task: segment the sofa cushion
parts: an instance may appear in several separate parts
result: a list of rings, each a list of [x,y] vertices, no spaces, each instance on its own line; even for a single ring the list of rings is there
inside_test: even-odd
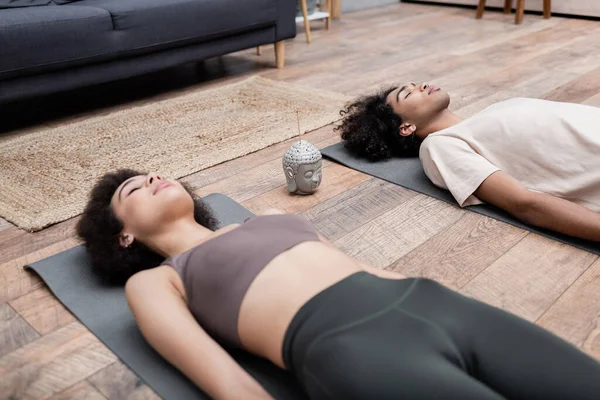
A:
[[[227,37],[236,33],[274,25],[278,14],[277,5],[279,0],[54,0],[52,4],[33,7],[1,9],[0,14],[0,80],[7,79],[43,71],[50,71],[93,62],[105,61],[140,54],[144,54],[203,41]]]
[[[0,9],[9,8],[32,7],[37,6],[41,6],[46,5],[51,3],[58,4],[64,4],[73,2],[81,0],[0,0]]]
[[[95,7],[108,11],[113,19],[114,27],[123,51],[151,52],[161,48],[200,42],[206,40],[228,36],[237,32],[265,26],[274,25],[277,17],[277,0],[83,0],[63,7],[77,7],[84,6]]]
[[[39,7],[13,8],[0,11],[0,47],[2,56],[0,58],[0,80],[32,72],[41,68],[58,67],[62,64],[72,64],[95,57],[106,57],[117,53],[119,44],[114,36],[113,25],[110,13],[100,8],[91,7],[58,5],[48,5]]]
[[[0,9],[9,8],[31,7],[36,6],[40,6],[48,4],[53,0],[0,0]]]

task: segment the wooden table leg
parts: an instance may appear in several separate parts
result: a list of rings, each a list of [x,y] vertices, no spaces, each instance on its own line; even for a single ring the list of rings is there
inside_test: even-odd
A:
[[[524,14],[524,12],[525,0],[517,0],[517,5],[515,21],[516,24],[521,24],[523,20]]]
[[[480,0],[477,8],[476,15],[476,19],[481,19],[484,13],[485,8],[486,0]]]
[[[284,68],[285,62],[285,43],[284,41],[280,41],[275,43],[275,51],[277,68],[280,69]]]
[[[330,28],[331,22],[332,8],[331,6],[332,0],[325,0],[325,6],[326,10],[325,10],[329,15],[328,19],[327,17],[326,19],[325,26],[326,30],[329,30]]]
[[[545,19],[549,19],[551,16],[551,0],[544,0],[544,17]]]
[[[342,0],[330,0],[331,2],[331,16],[333,20],[339,20],[340,18],[341,12],[341,8],[340,1]]]
[[[510,14],[512,10],[512,0],[505,0],[504,11],[505,14]]]
[[[262,53],[262,48],[261,46],[257,46],[256,51],[257,49],[257,55],[259,55],[259,57]]]
[[[311,43],[310,30],[310,22],[308,19],[307,5],[306,0],[301,0],[301,6],[304,20],[304,24],[306,36],[306,39],[307,43]]]

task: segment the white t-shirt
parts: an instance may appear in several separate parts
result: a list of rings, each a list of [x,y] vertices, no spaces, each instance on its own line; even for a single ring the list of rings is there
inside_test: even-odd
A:
[[[426,174],[435,185],[450,191],[461,207],[483,203],[473,194],[485,179],[500,169],[531,190],[546,193],[572,201],[600,213],[600,108],[576,104],[524,98],[516,98],[495,104],[454,126],[430,135],[422,142],[420,156]]]

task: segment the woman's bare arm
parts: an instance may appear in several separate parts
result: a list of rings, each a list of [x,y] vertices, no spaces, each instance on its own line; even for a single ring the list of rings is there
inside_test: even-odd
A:
[[[151,346],[161,354],[164,358],[181,371],[212,398],[219,399],[271,399],[268,393],[216,342],[202,329],[191,314],[181,293],[168,270],[161,267],[141,272],[130,278],[126,285],[126,298],[142,333]]]
[[[551,195],[530,191],[515,179],[500,170],[487,178],[474,193],[475,196],[485,202],[503,209],[522,221],[532,225],[548,229],[575,237],[600,242],[600,214],[575,203]]]

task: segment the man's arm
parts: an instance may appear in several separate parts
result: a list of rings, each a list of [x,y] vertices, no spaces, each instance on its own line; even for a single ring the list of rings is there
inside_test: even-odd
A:
[[[476,197],[485,202],[501,208],[526,223],[572,236],[594,241],[600,241],[600,214],[577,204],[551,195],[530,191],[515,179],[501,171],[498,171],[489,176],[474,193]]]

